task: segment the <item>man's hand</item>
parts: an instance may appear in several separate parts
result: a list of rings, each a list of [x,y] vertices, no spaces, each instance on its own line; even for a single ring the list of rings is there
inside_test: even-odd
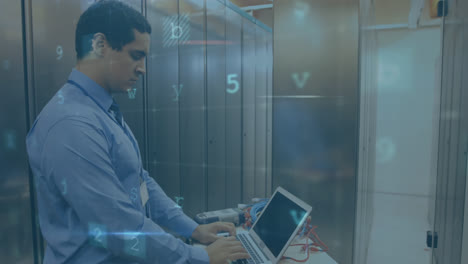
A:
[[[220,239],[220,237],[216,235],[221,232],[229,232],[231,236],[235,236],[236,232],[234,224],[226,222],[216,222],[212,223],[203,225],[199,225],[194,231],[192,234],[192,238],[197,240],[201,243],[206,245],[211,243],[219,239]]]
[[[235,239],[235,237],[230,237],[226,238],[220,238],[210,245],[205,248],[209,256],[210,264],[225,264],[229,263],[238,259],[245,259],[250,258],[249,254],[245,250],[240,242]]]

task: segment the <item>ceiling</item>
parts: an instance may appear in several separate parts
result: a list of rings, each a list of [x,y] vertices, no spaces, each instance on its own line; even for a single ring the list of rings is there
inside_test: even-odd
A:
[[[273,0],[229,0],[235,5],[242,9],[249,14],[262,22],[271,28],[273,28]]]
[[[230,0],[232,3],[242,8],[243,7],[250,7],[262,5],[269,5],[273,4],[273,0]]]

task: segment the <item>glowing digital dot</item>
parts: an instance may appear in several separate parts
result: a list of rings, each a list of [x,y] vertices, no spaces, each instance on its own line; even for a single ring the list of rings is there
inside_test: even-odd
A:
[[[58,103],[61,104],[65,103],[64,102],[64,97],[62,92],[61,89],[58,93],[58,97],[59,99]]]
[[[15,131],[9,130],[5,132],[4,133],[4,140],[5,146],[7,150],[13,151],[17,149],[17,139]]]
[[[65,195],[67,194],[67,184],[66,179],[63,179],[61,183],[62,185],[62,194]]]
[[[8,60],[3,60],[2,65],[4,70],[7,71],[10,69],[10,61]]]
[[[394,158],[396,151],[396,147],[392,140],[390,138],[385,137],[377,139],[376,146],[376,161],[380,163],[385,163],[390,161]]]
[[[105,226],[93,223],[89,223],[88,226],[88,232],[89,240],[90,244],[98,247],[102,247],[106,248],[107,246],[107,237],[106,228]]]
[[[138,189],[135,187],[134,186],[131,190],[130,198],[134,203],[137,200],[138,196]]]
[[[129,89],[127,90],[129,99],[135,99],[136,95],[136,93],[137,89],[135,88],[131,88],[133,89]]]
[[[183,206],[184,197],[180,197],[176,196],[175,198],[176,202],[176,207],[178,208],[182,208]]]
[[[301,75],[301,76],[297,73],[292,74],[291,76],[295,83],[297,88],[302,89],[303,89],[307,82],[310,76],[310,73],[308,72],[303,72]]]
[[[190,37],[190,20],[188,15],[174,15],[176,16],[163,17],[163,47],[169,47],[176,46],[180,44],[185,44]]]
[[[58,45],[56,49],[57,56],[57,60],[61,60],[63,57],[63,50],[62,46]]]
[[[236,74],[229,74],[227,77],[227,82],[228,86],[232,85],[232,87],[228,87],[226,90],[228,93],[233,94],[237,93],[239,91],[240,87],[239,81],[235,79],[239,76]]]
[[[183,87],[183,84],[180,84],[179,87],[179,89],[177,89],[177,85],[173,85],[172,87],[175,93],[175,99],[174,97],[173,101],[178,101]]]
[[[125,247],[124,249],[125,253],[129,255],[138,257],[143,258],[146,256],[146,238],[144,234],[135,232],[126,232],[125,237]]]

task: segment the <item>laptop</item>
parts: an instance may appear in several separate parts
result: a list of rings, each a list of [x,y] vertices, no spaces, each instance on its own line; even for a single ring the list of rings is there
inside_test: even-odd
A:
[[[237,238],[243,245],[251,257],[250,259],[244,259],[238,260],[234,263],[263,264],[274,264],[278,263],[284,253],[313,208],[281,187],[278,187],[250,230],[248,231],[242,231],[237,233]]]

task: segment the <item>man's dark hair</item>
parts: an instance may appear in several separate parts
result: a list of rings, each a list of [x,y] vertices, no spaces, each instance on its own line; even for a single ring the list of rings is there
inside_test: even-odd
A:
[[[89,7],[80,17],[77,25],[75,37],[75,48],[78,60],[84,58],[92,49],[92,41],[94,34],[99,33],[104,34],[112,49],[120,51],[125,45],[135,40],[133,29],[136,29],[138,32],[151,34],[151,27],[147,20],[141,13],[129,6],[121,2],[114,0],[102,0]]]

